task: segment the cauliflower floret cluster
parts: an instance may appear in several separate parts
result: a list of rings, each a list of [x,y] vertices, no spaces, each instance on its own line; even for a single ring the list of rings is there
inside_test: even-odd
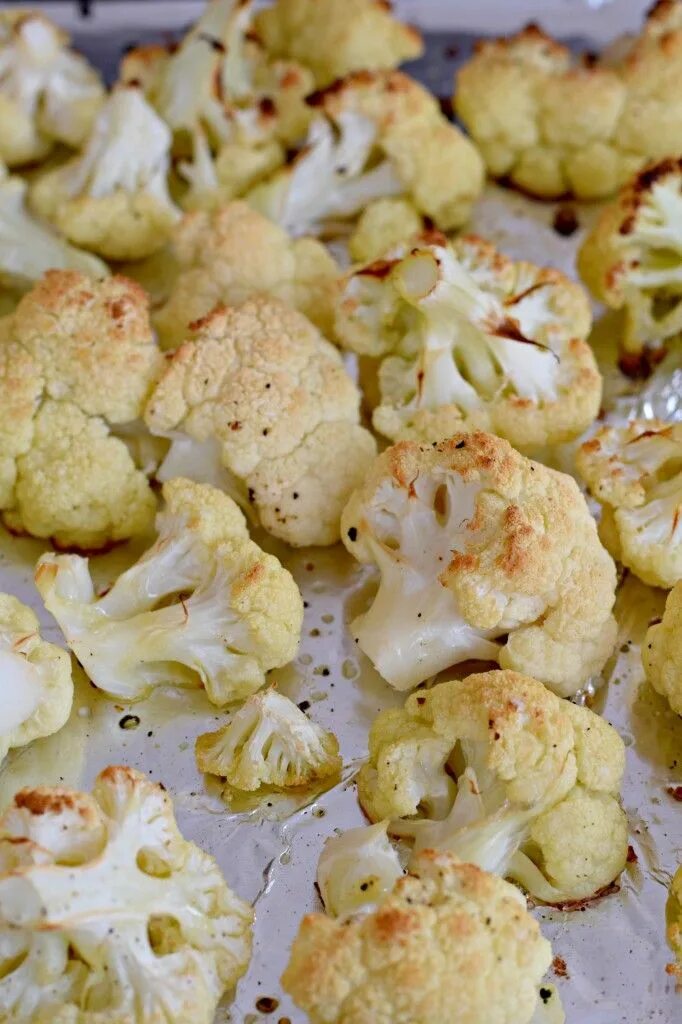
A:
[[[513,37],[480,42],[472,59],[458,72],[454,99],[456,112],[478,145],[492,176],[506,178],[524,191],[547,199],[570,193],[587,200],[611,195],[648,162],[682,151],[682,3],[678,0],[660,0],[648,16],[641,35],[622,52],[605,53],[602,59],[575,61],[572,52],[532,24]]]
[[[141,259],[159,250],[167,241],[180,214],[169,194],[167,180],[170,164],[171,132],[148,103],[138,88],[121,86],[113,91],[100,111],[89,136],[80,154],[37,178],[29,192],[30,202],[36,213],[55,225],[70,242],[112,260]]]
[[[448,1024],[453,1020],[453,998],[456,993],[457,1024],[478,1024],[489,1020],[499,1024],[529,1024],[538,1002],[538,987],[551,959],[551,949],[517,891],[508,883],[448,854],[425,851],[416,858],[407,877],[401,878],[372,912],[338,920],[318,913],[307,915],[300,925],[281,984],[314,1024]]]
[[[399,197],[389,197],[369,203],[362,212],[348,241],[349,254],[355,263],[365,264],[377,261],[390,251],[422,234],[425,222],[410,200]]]
[[[149,324],[148,301],[141,288],[120,276],[97,281],[75,271],[50,271],[21,301],[13,314],[2,322],[0,349],[0,508],[8,529],[52,539],[57,546],[96,550],[143,532],[151,524],[156,503],[145,475],[137,469],[124,442],[109,432],[138,421],[162,362]]]
[[[676,584],[668,595],[662,619],[649,627],[642,649],[642,657],[647,679],[658,693],[666,698],[675,712],[682,716],[682,581]]]
[[[624,744],[614,729],[588,709],[560,699],[535,680],[509,671],[496,671],[442,683],[409,696],[404,709],[381,712],[370,732],[369,759],[358,775],[359,799],[371,821],[391,818],[390,833],[414,840],[413,857],[426,848],[450,851],[462,859],[522,884],[535,899],[559,904],[592,897],[619,877],[627,856],[627,821],[618,799],[625,763]],[[446,806],[442,797],[449,789],[452,797]]]
[[[369,827],[355,828],[327,839],[318,863],[317,884],[327,914],[336,917],[344,917],[354,913],[368,904],[374,904],[392,890],[396,881],[405,874],[397,853],[387,837],[387,822],[383,821]]]
[[[39,12],[16,10],[0,11],[0,158],[12,167],[43,159],[59,142],[75,148],[83,142],[104,99],[104,87],[98,74],[81,55],[70,49],[68,35]]]
[[[45,1024],[50,1021],[96,1024],[105,1020],[151,1024],[173,1020],[212,1024],[219,1000],[243,976],[251,956],[252,909],[230,891],[214,858],[183,838],[174,819],[171,796],[140,773],[124,767],[107,767],[95,780],[92,795],[59,788],[22,789],[0,820],[0,1017],[9,1024]]]
[[[94,684],[111,696],[128,701],[141,699],[158,685],[203,686],[210,701],[219,706],[247,697],[263,685],[267,671],[290,662],[297,650],[303,615],[302,599],[293,578],[274,556],[265,553],[250,539],[243,514],[229,497],[209,486],[178,478],[163,485],[164,507],[157,517],[158,540],[100,596],[96,595],[87,560],[77,555],[42,555],[36,567],[35,582],[47,609],[56,619],[70,647]]]
[[[51,735],[61,729],[69,717],[73,699],[73,687],[70,658],[64,650],[41,639],[38,620],[32,610],[11,595],[0,593],[0,664],[2,675],[3,713],[0,736],[0,762],[9,749],[26,745],[37,739]]]
[[[682,335],[682,158],[669,158],[646,168],[623,188],[618,200],[606,207],[582,245],[578,259],[578,267],[581,275],[596,297],[612,308],[624,310],[623,346],[626,352],[638,354],[647,349],[656,349]]]
[[[682,866],[680,866],[673,877],[666,907],[667,935],[668,941],[676,957],[676,963],[669,968],[670,972],[682,979]]]
[[[169,437],[173,443],[158,475],[162,479],[181,474],[215,483],[257,514],[266,530],[296,546],[334,544],[339,538],[340,513],[351,492],[361,483],[376,451],[375,439],[359,424],[360,393],[345,370],[340,355],[304,316],[275,299],[253,298],[238,308],[219,307],[197,325],[193,337],[174,352],[148,403],[144,418],[152,433]]]
[[[407,690],[452,665],[471,659],[491,661],[537,678],[564,697],[573,694],[601,669],[612,651],[616,634],[613,608],[616,576],[614,563],[598,540],[596,524],[574,479],[524,458],[499,437],[479,432],[458,434],[428,448],[409,441],[401,442],[381,454],[342,514],[342,540],[357,560],[377,566],[380,574],[379,588],[370,609],[350,624],[353,633],[382,676],[396,689]]]
[[[602,382],[592,350],[586,340],[591,324],[590,305],[583,290],[559,272],[509,260],[489,244],[475,237],[464,237],[448,245],[444,237],[438,242],[398,248],[387,257],[351,272],[338,296],[335,331],[347,348],[376,361],[379,402],[373,413],[374,428],[392,439],[439,440],[466,426],[492,431],[521,449],[571,440],[580,435],[594,420],[600,408]]]
[[[186,215],[173,234],[173,247],[179,270],[169,298],[156,314],[154,320],[163,348],[175,348],[189,336],[189,324],[202,318],[218,304],[237,305],[256,294],[272,295],[301,311],[327,335],[331,334],[336,284],[339,274],[336,263],[323,244],[312,238],[291,239],[280,227],[242,202],[234,202],[212,214],[198,211]]]
[[[463,225],[484,184],[483,162],[473,144],[441,114],[437,100],[423,86],[399,71],[379,72],[359,71],[306,98],[316,112],[306,143],[291,163],[248,193],[247,199],[292,234],[338,233],[341,224],[355,218],[369,203],[386,197],[407,197],[419,213],[428,217],[443,231]]]
[[[599,531],[603,542],[612,555],[645,582],[655,586],[671,588],[682,576],[682,424],[671,424],[656,420],[634,419],[624,426],[605,426],[583,444],[576,457],[577,468],[594,496],[603,505]]]
[[[196,740],[196,759],[200,771],[223,777],[235,790],[256,791],[262,786],[285,788],[303,786],[338,774],[342,765],[336,737],[316,724],[290,700],[272,688],[249,698],[226,725],[216,731],[203,734]]]

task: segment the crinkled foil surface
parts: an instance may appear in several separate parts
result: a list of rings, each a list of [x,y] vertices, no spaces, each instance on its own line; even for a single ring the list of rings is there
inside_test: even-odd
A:
[[[326,836],[362,823],[352,779],[366,751],[367,732],[378,710],[402,703],[358,652],[345,627],[368,597],[372,577],[340,548],[292,553],[259,536],[292,570],[308,603],[299,657],[287,669],[273,674],[280,689],[297,702],[310,701],[309,715],[338,736],[344,759],[343,781],[333,789],[306,800],[272,795],[262,800],[226,806],[218,784],[208,783],[195,769],[194,738],[225,718],[198,692],[166,690],[135,706],[116,705],[100,697],[80,673],[72,719],[59,734],[12,755],[0,775],[0,805],[4,806],[19,786],[42,783],[89,787],[98,771],[110,763],[127,763],[164,782],[173,795],[182,831],[216,857],[233,889],[256,905],[255,946],[251,967],[233,999],[220,1010],[217,1022],[303,1024],[303,1016],[280,990],[279,980],[301,914],[320,906],[314,886],[316,862]],[[682,1020],[682,999],[664,968],[671,956],[664,939],[664,903],[672,872],[682,859],[682,808],[668,791],[682,783],[682,722],[644,681],[639,647],[649,620],[661,613],[665,595],[627,575],[621,582],[616,603],[620,637],[592,706],[616,726],[628,749],[623,797],[629,820],[633,854],[618,891],[578,911],[535,910],[556,953],[555,974],[570,1024],[671,1024]],[[476,212],[472,228],[511,254],[574,273],[574,255],[582,233],[595,215],[595,208],[576,207],[581,230],[570,238],[560,237],[552,228],[554,209],[491,186]],[[646,385],[633,385],[614,368],[618,319],[598,313],[594,339],[606,380],[605,404],[609,417],[622,420],[632,413],[682,419],[682,368],[666,363]],[[47,638],[61,643],[59,631],[41,607],[32,583],[32,570],[43,546],[0,533],[0,585],[37,609]],[[430,36],[428,59],[417,64],[417,73],[443,96],[449,91],[454,63],[472,41],[450,32]],[[97,581],[104,585],[133,559],[137,552],[128,546],[95,560]],[[89,33],[83,44],[114,66],[111,47],[134,36],[129,27],[107,45]],[[579,2],[564,1],[574,8],[581,34],[589,39],[590,12]],[[278,1001],[273,1013],[261,1014],[256,1004],[264,995]],[[119,723],[127,713],[140,718],[135,729],[122,729]],[[519,4],[519,25],[531,14],[533,5]],[[570,469],[572,451],[560,455],[561,468]],[[448,7],[454,24],[458,4]],[[616,27],[619,0],[612,2]]]

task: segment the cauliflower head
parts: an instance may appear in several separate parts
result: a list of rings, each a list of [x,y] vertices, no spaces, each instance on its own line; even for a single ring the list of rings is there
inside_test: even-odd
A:
[[[639,353],[649,348],[659,348],[682,335],[682,157],[666,159],[648,167],[624,186],[618,199],[604,209],[582,245],[578,259],[579,272],[597,298],[613,308],[624,309],[625,315],[622,342],[626,352]]]
[[[147,405],[145,420],[152,434],[170,437],[172,445],[158,475],[162,479],[179,474],[215,482],[256,514],[267,531],[295,546],[328,545],[338,541],[341,511],[351,492],[361,483],[377,449],[373,437],[359,423],[360,392],[345,370],[340,354],[304,316],[277,300],[257,296],[237,308],[219,307],[197,324],[193,337],[174,352]]]
[[[36,566],[35,581],[46,607],[56,619],[69,646],[95,685],[111,697],[128,701],[141,699],[158,685],[203,686],[210,701],[220,706],[246,697],[264,685],[266,672],[289,662],[297,651],[303,615],[302,599],[293,578],[274,556],[265,553],[250,539],[243,514],[229,497],[211,487],[177,477],[163,485],[164,507],[157,517],[158,540],[98,598],[95,592],[87,560],[77,555],[43,555]]]
[[[189,325],[205,316],[218,304],[237,305],[254,295],[264,294],[276,297],[304,313],[327,336],[333,327],[335,293],[340,272],[334,260],[323,244],[312,238],[291,239],[280,227],[244,203],[237,200],[212,214],[202,211],[186,214],[173,235],[173,247],[179,267],[179,273],[167,302],[156,313],[154,322],[163,348],[176,348],[190,335]]]
[[[676,963],[669,968],[670,972],[682,978],[682,865],[677,870],[672,881],[666,907],[667,939],[676,957]]]
[[[655,586],[671,588],[682,576],[682,424],[671,424],[656,420],[635,419],[622,426],[604,426],[578,450],[576,461],[577,468],[593,495],[602,505],[600,534],[605,545],[614,557],[645,582]]]
[[[341,767],[338,743],[335,736],[315,723],[289,699],[272,688],[252,696],[237,710],[231,720],[219,730],[203,734],[196,740],[196,760],[200,771],[225,778],[228,784],[237,790],[254,791],[264,785],[285,788],[301,786],[338,774]]]
[[[64,650],[41,639],[39,631],[39,623],[33,611],[12,595],[0,593],[0,662],[2,666],[3,692],[3,717],[0,738],[0,761],[9,749],[26,745],[37,739],[51,735],[61,729],[69,717],[73,699],[73,687],[70,658]]]
[[[661,0],[649,14],[641,34],[622,52],[576,61],[569,49],[532,24],[513,37],[480,41],[472,58],[459,70],[455,85],[454,108],[479,148],[492,176],[507,179],[524,191],[547,199],[571,193],[580,198],[593,199],[610,196],[646,163],[682,151],[682,5],[679,0]]]
[[[452,1020],[454,991],[457,999],[457,1019],[460,1024],[529,1024],[536,1008],[540,981],[551,961],[551,950],[515,887],[447,853],[425,851],[416,858],[407,877],[401,878],[373,911],[342,920],[315,913],[303,917],[282,981],[283,987],[314,1024],[448,1024]]]
[[[404,709],[381,712],[370,732],[369,759],[358,775],[358,793],[363,808],[372,821],[390,818],[390,834],[414,840],[413,857],[426,848],[450,851],[462,859],[520,883],[535,899],[560,904],[592,897],[620,875],[627,858],[627,821],[618,799],[625,763],[625,747],[616,730],[588,709],[560,699],[535,680],[511,671],[493,671],[449,681],[410,695]],[[448,789],[452,793],[448,806],[442,800]]]
[[[332,234],[339,231],[339,224],[357,217],[368,204],[383,198],[406,197],[420,214],[430,218],[440,229],[449,230],[463,225],[483,188],[484,170],[480,156],[470,141],[443,116],[437,101],[424,87],[401,72],[360,71],[307,98],[316,112],[306,143],[291,163],[247,194],[248,201],[293,234]]]
[[[23,297],[14,313],[3,321],[0,348],[0,510],[9,529],[52,539],[57,546],[95,550],[143,532],[151,525],[156,503],[145,474],[138,470],[124,442],[110,433],[110,427],[123,428],[138,420],[162,361],[149,324],[148,299],[138,286],[119,276],[96,281],[77,271],[50,271]]]
[[[574,479],[523,457],[501,439],[481,432],[461,433],[427,448],[406,440],[388,449],[377,458],[364,483],[352,496],[342,516],[342,540],[357,560],[378,567],[381,581],[371,607],[351,624],[352,632],[381,675],[398,690],[408,690],[452,665],[472,659],[498,662],[501,667],[532,675],[564,697],[573,694],[601,670],[613,648],[617,631],[612,613],[616,580],[615,564],[599,542],[596,524]]]
[[[391,69],[406,61],[418,58],[423,52],[423,41],[418,31],[394,18],[389,5],[383,0],[277,0],[274,4],[257,14],[255,21],[256,28],[267,49],[276,56],[295,59],[311,68],[318,85],[324,86],[350,73],[363,70]]]
[[[18,9],[0,11],[0,158],[12,167],[44,159],[58,142],[75,148],[83,142],[104,99],[105,91],[99,75],[81,55],[69,48],[69,36],[49,19],[37,11],[24,11]]]
[[[398,854],[389,841],[387,830],[388,822],[384,821],[371,826],[352,829],[327,839],[318,863],[317,884],[326,912],[333,917],[343,917],[354,914],[361,908],[374,904],[392,890],[396,881],[404,875]]]
[[[0,921],[1,947],[0,1016],[10,1024],[44,1024],[51,1020],[96,1024],[104,1019],[149,1024],[188,1020],[212,1024],[217,1004],[245,972],[251,955],[252,909],[230,891],[214,858],[183,838],[174,819],[172,800],[163,787],[127,767],[108,767],[97,777],[91,794],[46,787],[21,790],[0,820]]]
[[[682,581],[675,584],[668,595],[662,619],[649,627],[642,649],[642,656],[646,677],[656,691],[666,698],[675,712],[682,716]]]
[[[136,87],[121,86],[113,91],[100,111],[90,134],[79,155],[39,176],[29,190],[29,201],[37,214],[53,224],[73,244],[112,260],[141,259],[160,250],[168,240],[180,214],[169,194],[167,180],[170,163],[171,132]]]
[[[439,440],[464,427],[490,430],[523,449],[573,440],[595,420],[601,403],[602,382],[592,350],[586,340],[592,322],[588,299],[582,289],[559,272],[509,260],[488,243],[474,237],[463,237],[449,245],[444,237],[429,244],[417,242],[413,247],[401,246],[383,259],[351,271],[338,293],[335,332],[347,348],[377,361],[379,400],[372,415],[375,428],[390,439]]]

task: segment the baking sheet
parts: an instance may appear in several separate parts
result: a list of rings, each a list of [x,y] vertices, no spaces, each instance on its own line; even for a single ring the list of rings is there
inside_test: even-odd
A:
[[[173,794],[179,823],[184,832],[217,858],[232,888],[256,907],[254,955],[248,975],[217,1017],[219,1024],[273,1021],[303,1024],[304,1018],[281,992],[278,981],[301,914],[320,906],[313,886],[317,859],[327,835],[362,823],[352,779],[366,751],[367,732],[377,711],[405,700],[384,684],[350,638],[345,627],[367,599],[372,576],[341,549],[291,552],[268,538],[255,537],[283,560],[295,575],[307,604],[301,649],[295,663],[272,676],[282,691],[296,701],[309,700],[311,717],[338,735],[344,760],[342,784],[303,803],[275,796],[228,810],[217,783],[208,782],[196,771],[193,750],[195,736],[225,720],[200,692],[164,690],[133,707],[104,700],[79,673],[75,707],[69,723],[59,734],[12,754],[0,775],[0,806],[22,785],[42,783],[89,787],[97,773],[108,763],[128,763],[164,783]],[[626,575],[618,594],[619,641],[594,705],[618,729],[628,749],[624,799],[636,858],[622,875],[620,891],[574,913],[536,910],[558,958],[556,978],[570,1024],[671,1024],[682,1019],[682,999],[664,968],[671,956],[664,939],[664,905],[671,874],[682,858],[681,809],[667,790],[682,783],[682,722],[644,681],[638,647],[649,620],[661,612],[665,595]],[[571,273],[580,232],[568,240],[552,230],[554,209],[491,186],[475,213],[473,227],[515,258],[524,257]],[[606,376],[606,405],[620,419],[635,407],[647,414],[658,410],[679,418],[680,371],[667,365],[644,394],[613,369],[618,319],[608,315],[598,326],[595,339]],[[37,609],[47,638],[60,643],[60,632],[41,607],[32,583],[33,565],[44,548],[39,542],[0,535],[0,585]],[[104,586],[136,556],[144,544],[118,549],[94,561],[96,581]],[[454,33],[430,37],[430,78],[449,83],[451,69],[445,54]],[[579,34],[589,35],[590,16],[577,0],[562,0],[583,16]],[[518,8],[520,25],[539,5],[499,3],[500,9]],[[256,1003],[265,995],[278,1001],[272,1014],[259,1013]],[[582,231],[595,215],[595,208],[577,207]],[[131,730],[119,726],[126,713],[138,716],[140,725]],[[473,5],[464,5],[470,22]]]

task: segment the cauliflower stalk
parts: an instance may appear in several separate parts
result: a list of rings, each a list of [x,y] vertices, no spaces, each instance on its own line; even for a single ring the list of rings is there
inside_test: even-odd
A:
[[[196,759],[200,771],[224,777],[230,786],[241,791],[256,791],[263,785],[284,788],[303,786],[338,774],[342,765],[335,735],[319,727],[290,700],[272,688],[249,698],[226,725],[216,731],[203,734],[196,740]]]
[[[9,749],[26,745],[39,738],[49,736],[61,729],[69,717],[73,699],[73,685],[69,655],[64,650],[41,639],[38,620],[32,611],[13,596],[0,593],[0,662],[3,684],[3,717],[0,738],[0,761]]]
[[[405,874],[397,853],[389,841],[387,833],[387,822],[380,822],[372,826],[356,828],[327,839],[318,863],[317,884],[326,912],[333,917],[346,917],[375,904],[393,889],[395,882]]]
[[[682,578],[682,474],[680,467],[682,456],[682,425],[653,420],[636,419],[621,427],[603,427],[580,448],[576,460],[577,468],[594,496],[602,505],[600,532],[603,542],[614,556],[646,583],[668,589]]]
[[[350,625],[361,649],[369,656],[382,676],[396,689],[407,690],[452,665],[475,658],[534,675],[564,697],[573,694],[603,667],[615,643],[615,624],[612,614],[616,579],[614,563],[598,541],[596,526],[574,479],[523,458],[500,438],[478,432],[458,435],[428,448],[402,441],[379,456],[361,488],[351,498],[342,516],[342,540],[357,560],[377,566],[381,578],[371,607]]]
[[[527,263],[513,263],[480,239],[467,237],[448,245],[445,239],[433,244],[398,248],[389,257],[350,272],[337,301],[336,334],[349,349],[378,361],[379,403],[373,411],[375,429],[394,440],[407,437],[436,441],[466,426],[490,430],[522,448],[568,441],[580,435],[595,418],[600,407],[602,384],[596,362],[586,339],[591,323],[589,304],[582,290],[557,271],[544,270]]]
[[[662,619],[649,627],[642,649],[642,658],[647,679],[658,693],[667,699],[671,707],[678,715],[682,715],[682,613],[682,580],[672,588],[668,595]]]
[[[303,613],[301,597],[294,581],[274,556],[267,555],[250,540],[243,515],[230,498],[212,488],[179,478],[164,484],[163,493],[166,505],[157,518],[158,541],[132,566],[121,574],[106,593],[97,598],[86,558],[45,554],[37,563],[35,580],[47,609],[54,615],[68,643],[94,684],[111,696],[128,701],[144,698],[157,685],[203,686],[213,704],[221,705],[246,697],[263,685],[266,671],[290,662],[298,647]]]
[[[177,827],[169,794],[139,773],[124,767],[108,767],[96,778],[92,795],[61,789],[23,789],[0,820],[0,918],[1,948],[0,1015],[11,1024],[40,1024],[49,1020],[78,1020],[88,1024],[108,1018],[150,1024],[191,1019],[202,1024],[211,1024],[220,997],[233,987],[245,971],[251,955],[252,909],[229,890],[214,859],[183,838]]]
[[[371,820],[391,818],[390,833],[414,840],[413,857],[426,848],[451,851],[461,859],[520,883],[535,899],[560,904],[592,897],[615,880],[623,869],[627,854],[627,821],[618,799],[625,763],[624,745],[613,728],[586,708],[561,700],[533,679],[508,671],[496,671],[449,681],[410,696],[403,711],[381,712],[371,729],[368,761],[359,772],[358,789],[361,804]],[[424,769],[415,753],[429,745],[441,755]],[[447,809],[439,798],[446,786],[454,792]]]

